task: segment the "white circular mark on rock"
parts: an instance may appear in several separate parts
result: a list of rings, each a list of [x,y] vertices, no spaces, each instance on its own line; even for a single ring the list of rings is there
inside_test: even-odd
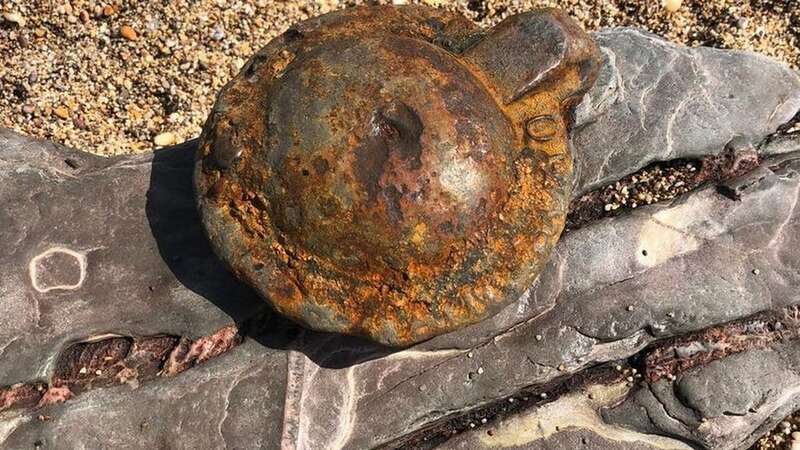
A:
[[[34,257],[29,264],[29,273],[33,287],[37,292],[46,293],[55,290],[74,290],[81,287],[86,277],[87,259],[85,255],[70,249],[61,247],[53,247]]]

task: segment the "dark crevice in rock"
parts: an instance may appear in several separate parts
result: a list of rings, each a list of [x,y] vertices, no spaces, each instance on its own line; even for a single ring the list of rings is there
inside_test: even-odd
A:
[[[792,119],[780,126],[778,128],[776,132],[771,138],[779,136],[784,136],[794,134],[800,134],[800,110],[798,110]]]
[[[621,381],[629,374],[642,373],[644,382],[649,385],[665,378],[672,381],[683,372],[750,349],[763,348],[774,343],[800,337],[800,307],[795,306],[764,312],[743,319],[712,327],[679,337],[665,339],[655,342],[630,358],[626,364],[630,364],[635,371],[626,370],[618,364],[608,363],[593,366],[579,372],[542,384],[531,386],[521,390],[515,394],[466,411],[455,412],[399,439],[383,445],[380,449],[431,449],[460,433],[482,427],[487,427],[487,433],[491,432],[491,425],[501,419],[553,401],[565,394],[591,384],[610,384]],[[651,388],[655,401],[662,402]],[[685,426],[690,425],[669,414]],[[699,418],[699,411],[693,410]]]
[[[648,382],[653,383],[664,378],[672,380],[681,373],[737,353],[757,348],[764,348],[772,343],[800,337],[800,323],[797,319],[798,307],[794,306],[774,311],[766,312],[725,324],[708,328],[698,332],[658,342],[642,352],[642,369]]]
[[[89,390],[124,384],[136,387],[142,382],[161,377],[173,376],[222,354],[241,343],[241,336],[237,327],[228,326],[194,341],[186,337],[164,335],[137,337],[113,336],[91,341],[72,344],[59,354],[49,383],[36,381],[0,387],[0,412],[15,410],[29,411],[64,402]]]
[[[382,445],[376,448],[383,450],[407,449],[426,450],[434,448],[456,435],[466,431],[486,427],[487,433],[492,434],[491,425],[502,419],[532,408],[546,404],[556,400],[563,395],[592,384],[611,384],[622,381],[625,376],[623,372],[617,369],[612,362],[590,368],[570,376],[561,378],[539,385],[526,388],[511,396],[504,397],[465,412],[456,412],[408,435],[394,441]]]
[[[718,155],[708,156],[698,160],[679,159],[654,163],[605,187],[591,191],[573,200],[570,205],[566,225],[566,231],[580,228],[588,223],[608,217],[617,216],[634,208],[670,200],[694,190],[708,183],[719,183],[736,178],[752,171],[759,167],[762,159],[752,145],[734,141],[726,147],[725,151]]]

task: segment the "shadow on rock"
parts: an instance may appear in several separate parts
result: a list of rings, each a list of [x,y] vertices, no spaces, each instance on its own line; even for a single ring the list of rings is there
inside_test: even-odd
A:
[[[220,259],[215,255],[205,235],[195,203],[192,177],[196,139],[172,147],[158,150],[154,153],[146,206],[146,215],[161,256],[179,282],[190,290],[211,302],[232,318],[244,336],[251,338],[269,348],[300,351],[320,366],[334,368],[348,367],[358,362],[388,354],[393,350],[358,338],[308,331],[272,311],[268,304],[259,298],[255,292],[235,278]]]

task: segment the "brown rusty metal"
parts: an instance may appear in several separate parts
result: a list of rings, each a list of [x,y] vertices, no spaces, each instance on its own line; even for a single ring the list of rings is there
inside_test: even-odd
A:
[[[485,319],[516,298],[536,279],[563,227],[573,177],[568,135],[573,108],[595,79],[600,62],[596,45],[572,20],[558,10],[544,9],[511,17],[490,31],[483,31],[458,14],[429,8],[384,6],[353,8],[301,22],[257,52],[220,94],[201,137],[195,176],[199,209],[213,247],[239,278],[251,285],[281,313],[313,329],[364,336],[388,345],[407,345]]]

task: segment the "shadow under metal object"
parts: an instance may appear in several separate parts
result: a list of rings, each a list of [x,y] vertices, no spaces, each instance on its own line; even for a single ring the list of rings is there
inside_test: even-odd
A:
[[[572,183],[572,158],[569,141],[572,111],[595,80],[600,64],[598,47],[576,23],[559,10],[543,9],[510,17],[491,30],[482,30],[457,13],[417,6],[401,7],[356,7],[299,23],[256,53],[235,79],[222,90],[201,136],[194,175],[201,218],[214,249],[236,275],[288,317],[312,329],[362,336],[392,346],[408,345],[485,319],[519,296],[535,280],[563,229]]]

